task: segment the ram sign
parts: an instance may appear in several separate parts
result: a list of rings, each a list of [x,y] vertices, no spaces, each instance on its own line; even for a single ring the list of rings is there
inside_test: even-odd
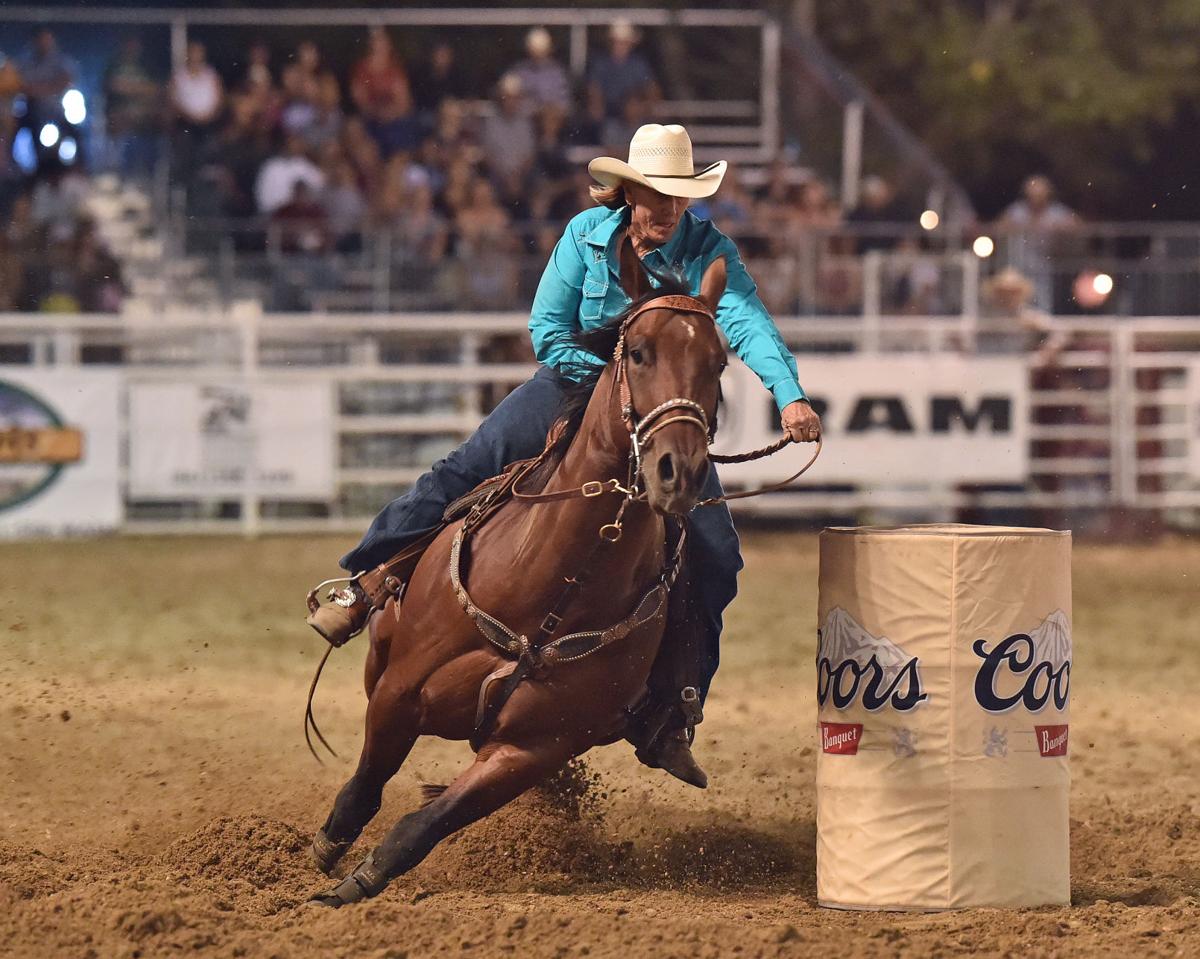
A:
[[[797,357],[801,381],[823,420],[824,446],[819,465],[803,480],[806,485],[839,483],[878,487],[910,484],[1017,483],[1026,480],[1029,450],[1027,369],[1023,359],[919,356],[832,356],[805,354]],[[761,447],[780,436],[779,415],[773,400],[756,376],[740,362],[732,360],[723,380],[724,401],[716,450],[725,453]],[[720,468],[726,484],[767,483],[784,479],[811,455],[811,447],[794,446],[768,459]]]

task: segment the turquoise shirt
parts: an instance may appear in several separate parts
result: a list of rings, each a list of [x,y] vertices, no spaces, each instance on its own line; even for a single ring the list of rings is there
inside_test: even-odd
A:
[[[620,283],[617,238],[630,219],[628,206],[615,211],[599,206],[574,216],[554,249],[535,296],[529,325],[536,357],[543,364],[562,371],[581,365],[597,365],[597,358],[573,345],[572,338],[577,331],[602,327],[622,312],[631,302]],[[806,396],[798,381],[797,366],[763,304],[733,242],[708,221],[699,219],[688,210],[668,242],[641,258],[657,287],[652,273],[674,268],[682,270],[693,292],[698,294],[704,269],[718,257],[726,258],[728,281],[715,318],[736,354],[757,374],[774,397],[779,410]]]

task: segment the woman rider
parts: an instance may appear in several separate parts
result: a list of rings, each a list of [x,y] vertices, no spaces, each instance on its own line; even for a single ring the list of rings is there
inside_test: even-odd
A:
[[[696,294],[705,268],[718,257],[726,260],[727,284],[715,317],[732,347],[774,395],[784,429],[798,442],[812,442],[820,437],[820,422],[797,380],[796,365],[759,297],[731,239],[687,211],[689,199],[712,196],[727,169],[724,160],[694,173],[690,138],[682,126],[650,124],[637,129],[630,144],[628,163],[606,156],[591,161],[589,171],[598,183],[591,191],[599,206],[574,216],[556,246],[537,289],[529,325],[540,370],[496,407],[472,437],[425,473],[406,494],[390,503],[374,520],[361,543],[339,562],[351,573],[371,569],[389,559],[417,537],[439,525],[446,506],[513,462],[540,453],[562,398],[561,380],[580,365],[596,365],[608,358],[595,358],[573,345],[575,333],[608,324],[632,302],[630,292],[645,286],[647,278],[628,275],[644,269],[652,286],[656,272],[680,270]],[[690,575],[703,635],[692,658],[700,660],[681,673],[694,677],[702,701],[717,664],[723,610],[736,594],[736,576],[742,566],[738,539],[727,507],[722,504],[690,514]],[[637,758],[702,788],[708,781],[690,752],[690,725],[699,720],[683,703],[695,699],[696,689],[690,685],[643,707],[634,725],[650,732],[630,737],[639,747]],[[317,629],[337,646],[361,625],[369,609],[361,595],[340,635]],[[711,467],[701,496],[712,497],[722,492],[715,470]]]

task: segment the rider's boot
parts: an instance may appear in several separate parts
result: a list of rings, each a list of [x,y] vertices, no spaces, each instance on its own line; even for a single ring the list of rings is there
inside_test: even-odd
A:
[[[695,726],[704,719],[697,690],[691,686],[683,688],[679,703],[658,703],[648,699],[631,712],[630,732],[627,738],[638,747],[635,754],[642,763],[653,768],[660,768],[684,782],[702,789],[707,787],[708,777],[693,755],[691,749]]]
[[[340,647],[364,628],[371,611],[371,604],[365,592],[353,582],[344,588],[331,590],[328,605],[316,606],[314,595],[310,594],[309,601],[310,614],[306,619],[307,623],[334,647]]]

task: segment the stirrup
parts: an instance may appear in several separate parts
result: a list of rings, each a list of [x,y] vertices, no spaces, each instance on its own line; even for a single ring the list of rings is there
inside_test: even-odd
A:
[[[329,605],[320,606],[316,599],[316,588],[307,597],[309,612],[305,622],[334,647],[340,647],[364,629],[371,611],[371,605],[366,595],[353,580],[346,587],[331,589],[329,595]]]

